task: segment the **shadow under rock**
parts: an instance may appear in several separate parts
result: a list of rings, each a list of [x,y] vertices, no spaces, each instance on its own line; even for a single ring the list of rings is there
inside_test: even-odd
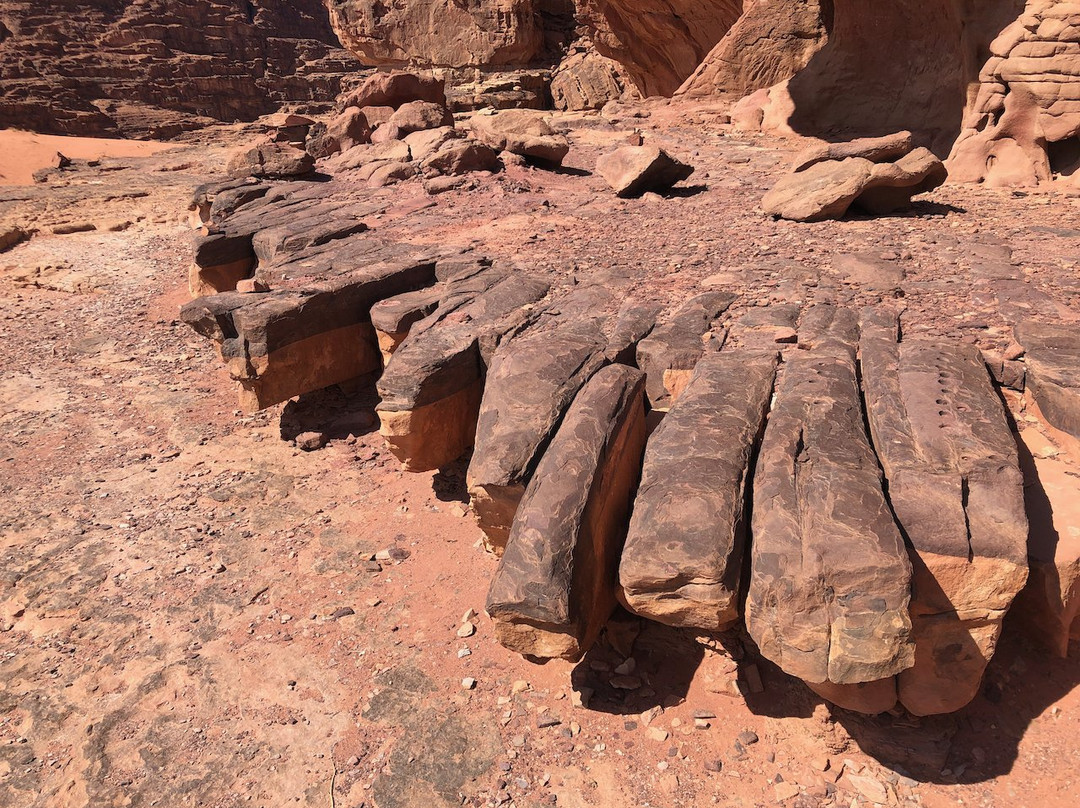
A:
[[[307,432],[321,432],[330,440],[339,440],[354,436],[358,437],[378,429],[379,420],[374,411],[379,399],[375,389],[376,374],[302,395],[286,404],[282,412],[279,426],[281,438],[286,441],[294,440],[298,435]]]
[[[593,691],[588,703],[588,709],[615,715],[637,715],[655,706],[669,707],[682,702],[688,693],[690,684],[704,656],[704,648],[687,632],[635,617],[620,607],[609,622],[600,638],[571,672],[571,682],[575,690],[587,689]],[[635,659],[634,669],[622,673],[615,670],[629,658]]]

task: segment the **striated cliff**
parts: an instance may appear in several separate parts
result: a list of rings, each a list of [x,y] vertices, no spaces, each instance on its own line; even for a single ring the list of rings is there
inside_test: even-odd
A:
[[[278,109],[283,102],[326,104],[336,98],[342,76],[361,67],[355,58],[341,47],[320,0],[0,0],[0,124],[62,134],[109,134],[136,137],[167,136],[211,122],[247,120]]]

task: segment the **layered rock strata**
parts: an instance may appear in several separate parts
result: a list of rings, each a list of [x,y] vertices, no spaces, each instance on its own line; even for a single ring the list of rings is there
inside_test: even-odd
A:
[[[0,124],[59,134],[167,137],[212,123],[252,119],[273,112],[286,103],[317,111],[328,109],[340,91],[343,77],[361,64],[339,44],[321,0],[255,0],[245,3],[234,0],[194,0],[182,4],[168,0],[68,0],[45,4],[23,0],[5,0],[0,7],[0,89]]]

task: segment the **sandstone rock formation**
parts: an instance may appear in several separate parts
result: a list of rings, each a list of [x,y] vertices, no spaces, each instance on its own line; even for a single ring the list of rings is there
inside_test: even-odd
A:
[[[569,150],[569,144],[565,136],[555,132],[541,114],[523,110],[507,110],[488,115],[476,115],[469,120],[469,126],[479,140],[497,151],[507,151],[549,166],[559,166]]]
[[[501,552],[508,539],[517,508],[543,452],[578,391],[607,361],[604,310],[615,303],[613,291],[598,285],[576,290],[558,302],[558,315],[540,315],[541,323],[508,341],[494,354],[480,411],[476,445],[467,478],[472,507],[490,549]]]
[[[1080,8],[1076,4],[1049,0],[1030,0],[1024,13],[989,44],[990,57],[980,69],[978,93],[964,115],[963,130],[950,155],[951,170],[959,181],[985,182],[990,185],[1029,185],[1050,179],[1055,173],[1076,179],[1080,164],[1080,30]]]
[[[298,104],[317,110],[327,109],[340,91],[342,77],[361,66],[351,54],[341,48],[321,0],[260,0],[244,3],[233,0],[195,0],[183,4],[166,0],[72,0],[49,4],[25,0],[0,2],[0,54],[0,124],[60,134],[166,137],[210,123],[252,119],[277,110],[283,103]]]
[[[755,474],[750,584],[746,604],[746,626],[764,655],[789,673],[813,685],[824,683],[830,689],[887,679],[912,666],[914,659],[909,612],[911,567],[903,541],[882,490],[881,472],[866,434],[855,366],[857,327],[854,311],[817,305],[806,312],[800,324],[800,342],[806,349],[789,356],[762,444]]]
[[[669,190],[675,184],[688,178],[694,171],[693,167],[679,161],[660,148],[653,146],[627,146],[602,156],[597,163],[597,171],[607,181],[620,197],[635,197],[649,191],[662,192]]]
[[[708,354],[701,358],[686,389],[648,441],[642,476],[620,565],[620,599],[631,611],[666,624],[710,631],[727,630],[739,620],[740,583],[748,530],[743,517],[751,457],[768,410],[776,367],[776,354],[736,351]]]
[[[382,66],[417,66],[450,67],[520,65],[530,63],[540,52],[544,43],[533,0],[498,0],[470,4],[448,3],[441,0],[419,0],[390,6],[368,0],[328,0],[331,21],[341,40],[364,64]]]
[[[599,371],[579,392],[544,457],[525,494],[502,559],[488,593],[487,606],[500,642],[510,649],[532,657],[577,660],[590,648],[615,607],[615,571],[645,443],[644,378],[638,370],[614,364]]]
[[[634,86],[619,63],[596,52],[590,43],[585,43],[571,51],[552,73],[550,89],[555,108],[563,110],[599,110],[608,102],[619,98],[632,91]]]
[[[1055,324],[1026,317],[1014,326],[1017,341],[1024,347],[1027,387],[1037,403],[1042,414],[1052,426],[1080,439],[1080,338],[1075,324]]]
[[[380,431],[394,453],[408,470],[419,471],[438,469],[459,458],[473,444],[488,364],[502,339],[522,327],[532,316],[531,307],[548,292],[548,284],[537,277],[519,278],[505,268],[495,267],[453,285],[434,313],[416,324],[394,353],[378,383]]]
[[[941,161],[925,148],[918,148],[892,163],[875,163],[863,157],[853,157],[812,163],[808,168],[784,176],[763,198],[762,207],[766,213],[785,219],[805,222],[842,218],[852,206],[872,214],[884,214],[910,207],[912,196],[932,190],[946,181],[947,173]]]
[[[880,308],[862,312],[860,356],[869,425],[887,479],[890,503],[908,541],[913,568],[911,611],[916,664],[898,675],[899,699],[909,711],[920,716],[955,711],[969,702],[978,692],[986,664],[992,658],[1005,614],[1027,578],[1028,523],[1025,515],[1023,485],[1013,437],[980,355],[973,347],[943,346],[927,340],[900,339],[897,315]]]
[[[706,336],[717,320],[735,300],[735,296],[726,292],[707,292],[688,300],[666,320],[659,325],[637,346],[637,364],[647,375],[647,396],[652,409],[667,411],[688,383],[697,362],[706,349]],[[711,348],[717,351],[724,342],[722,338],[712,340]]]
[[[740,97],[789,79],[806,66],[825,44],[832,24],[832,2],[817,0],[745,0],[742,14],[677,91],[677,95],[696,98],[718,95]]]
[[[620,63],[644,95],[672,95],[739,18],[743,4],[738,0],[707,0],[700,2],[683,0],[578,0],[578,14],[587,27],[598,51]]]

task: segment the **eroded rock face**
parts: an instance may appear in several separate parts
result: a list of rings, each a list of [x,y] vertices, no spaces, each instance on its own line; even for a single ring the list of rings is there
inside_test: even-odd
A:
[[[739,17],[743,7],[741,0],[607,0],[578,0],[578,16],[587,25],[598,52],[620,63],[645,95],[672,95],[693,72]]]
[[[825,45],[831,23],[831,2],[818,0],[748,0],[744,5],[744,12],[678,90],[676,94],[695,98],[719,94],[741,96],[791,78]]]
[[[0,1],[0,29],[11,33],[0,38],[0,122],[57,134],[164,137],[219,121],[249,120],[274,111],[284,102],[305,103],[319,110],[328,108],[340,90],[342,77],[361,65],[340,46],[321,0],[196,0],[180,3],[169,0],[71,0],[45,4],[32,0]]]
[[[963,131],[949,159],[957,179],[996,185],[1028,185],[1050,179],[1054,173],[1080,178],[1080,68],[1080,6],[1074,3],[1037,0],[1029,2],[1025,13],[990,43],[990,56],[979,73],[979,92],[964,117]]]
[[[484,2],[463,4],[441,0],[415,0],[405,3],[387,5],[373,0],[327,0],[331,21],[342,42],[365,64],[376,66],[402,66],[412,64],[445,67],[525,65],[538,55],[544,43],[533,0],[489,0]]]

